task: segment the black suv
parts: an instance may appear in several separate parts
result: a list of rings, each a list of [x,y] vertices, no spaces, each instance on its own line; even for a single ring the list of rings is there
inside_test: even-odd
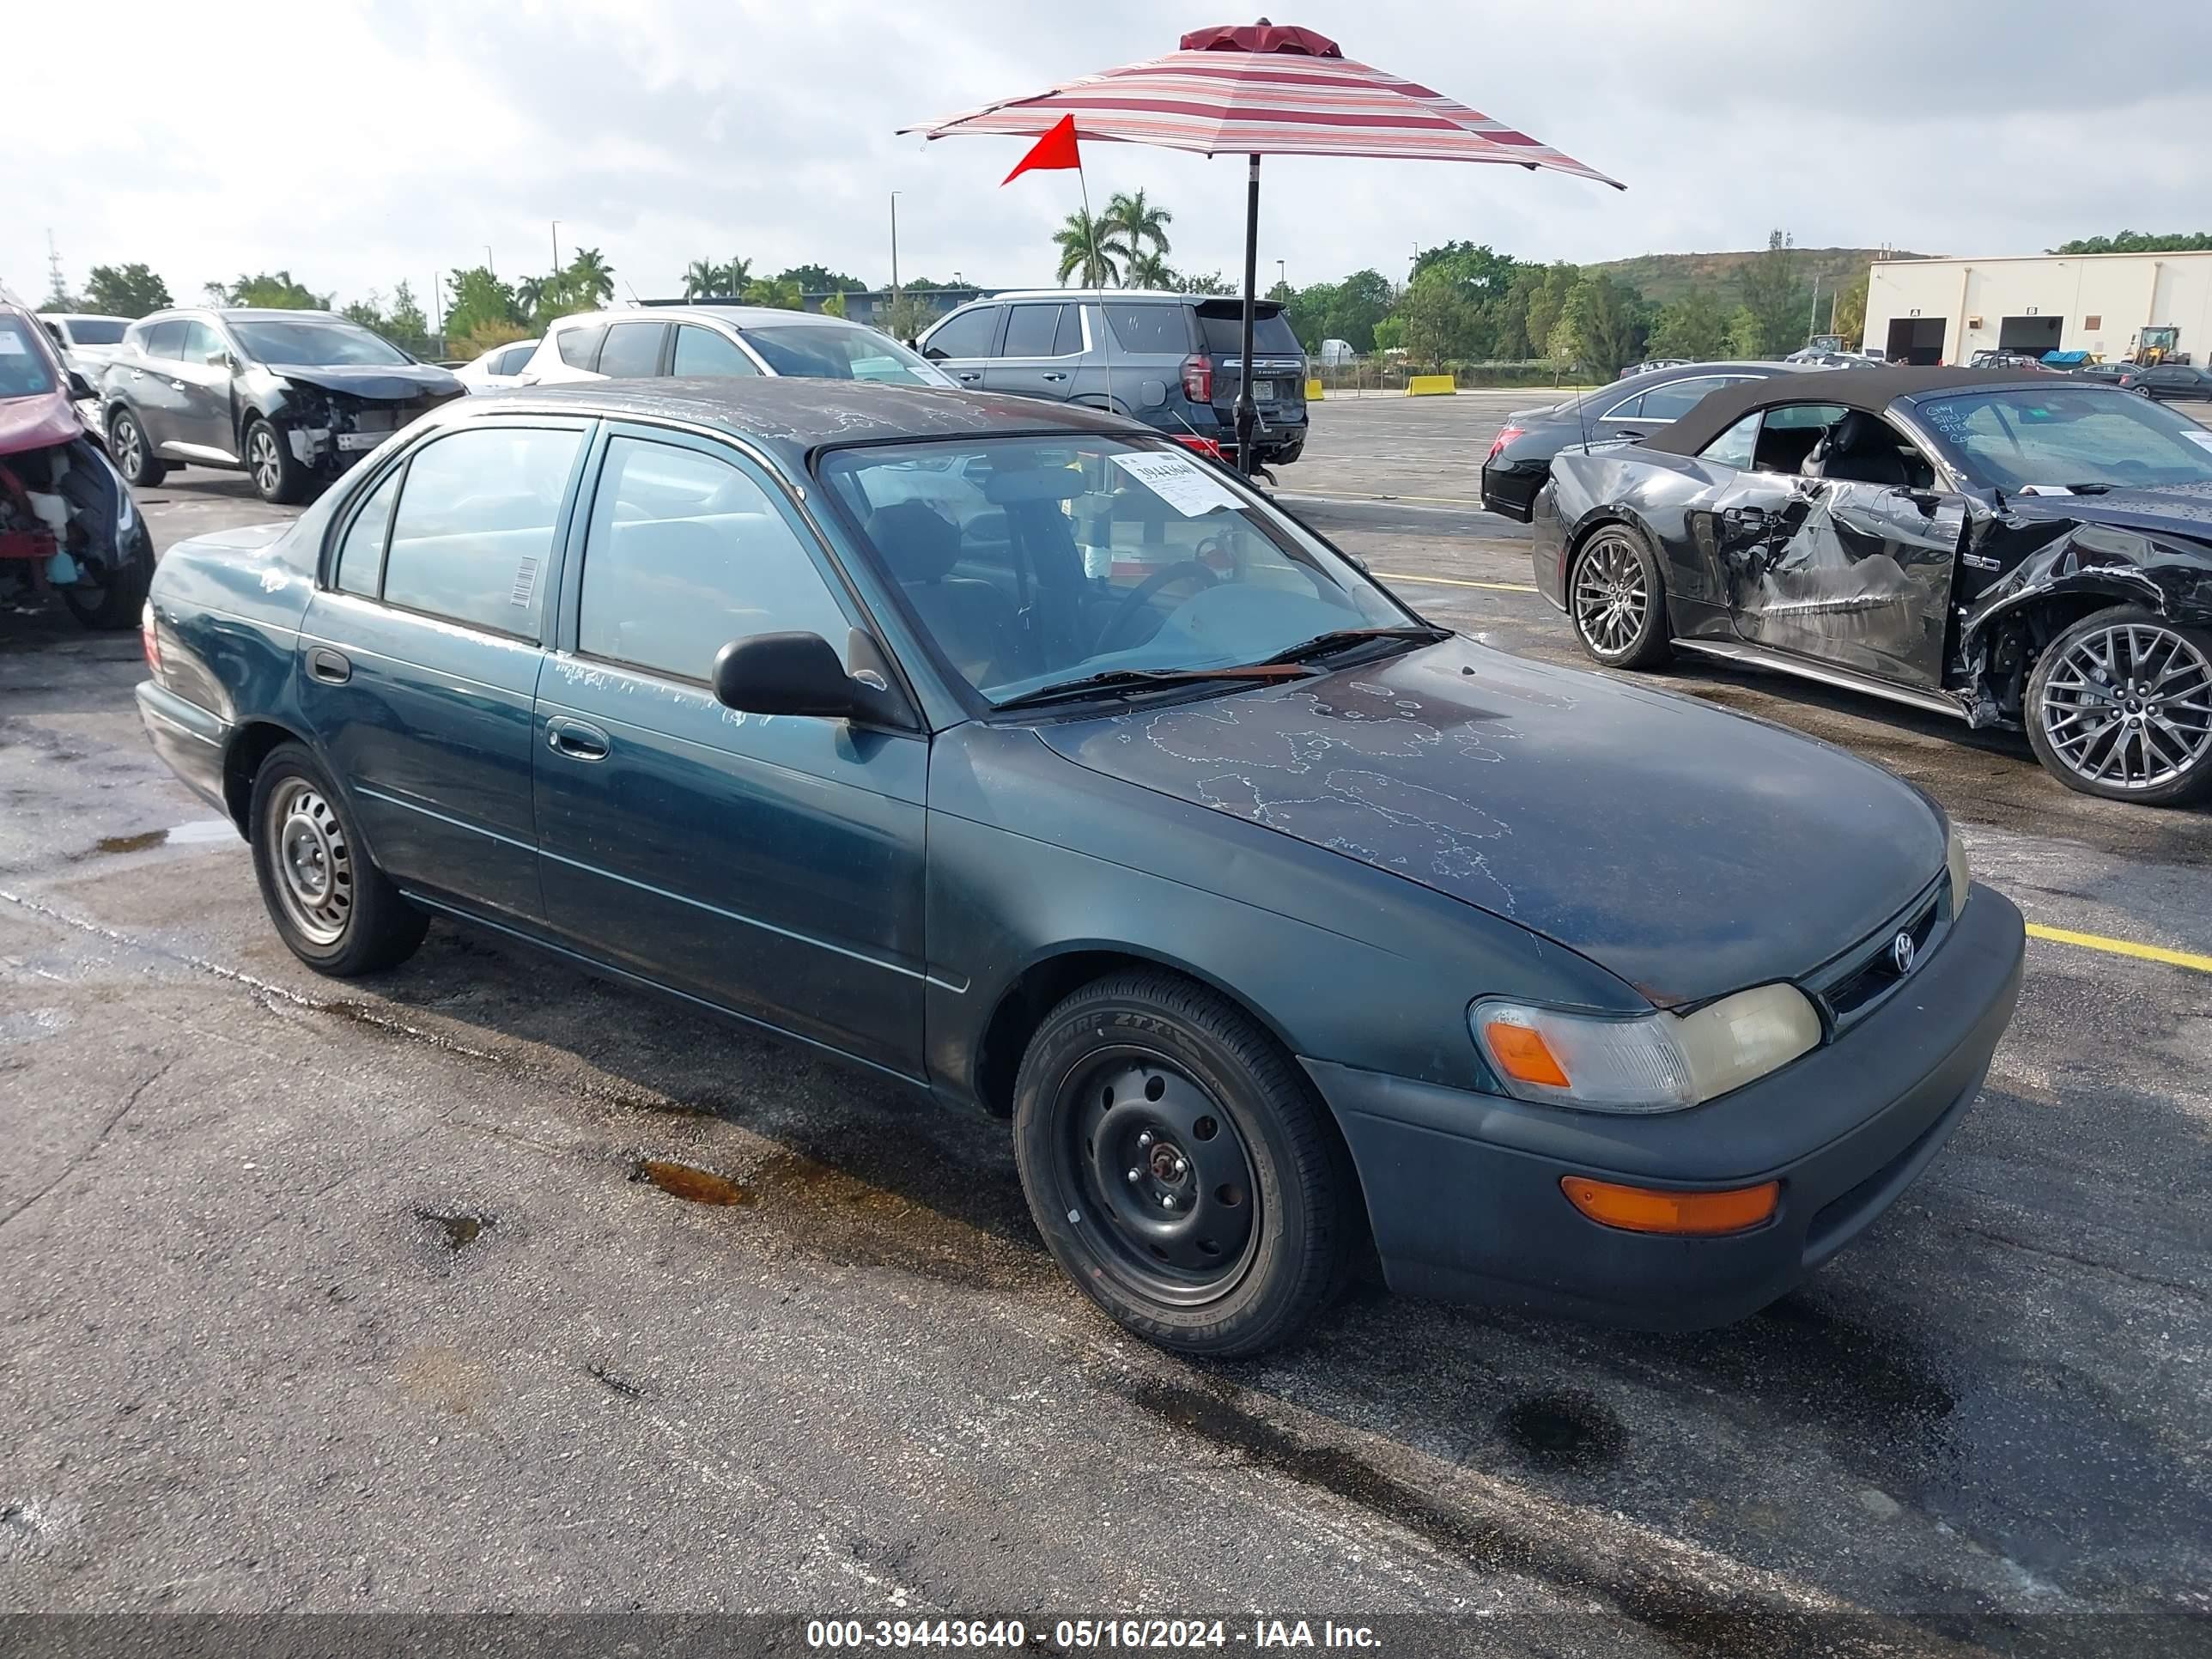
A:
[[[423,412],[466,392],[453,373],[419,362],[366,328],[325,311],[232,308],[163,311],[133,323],[99,386],[106,447],[132,485],[156,485],[172,466],[186,464],[246,471],[264,501],[298,503]]]
[[[1006,291],[963,306],[933,325],[917,343],[921,354],[966,388],[1048,398],[1115,410],[1186,441],[1196,440],[1235,456],[1234,411],[1241,364],[1242,299],[1126,290],[1085,293],[1049,290]],[[1262,465],[1297,461],[1309,431],[1304,386],[1308,362],[1279,301],[1260,301],[1255,309],[1254,394],[1259,421],[1254,447]]]

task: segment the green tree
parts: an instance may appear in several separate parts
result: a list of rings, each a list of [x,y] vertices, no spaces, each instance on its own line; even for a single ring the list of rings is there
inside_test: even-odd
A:
[[[391,307],[386,314],[391,333],[397,338],[407,342],[426,342],[429,335],[429,322],[413,295],[410,283],[403,280],[396,285]]]
[[[1532,355],[1553,356],[1553,335],[1570,295],[1581,277],[1579,268],[1561,261],[1546,268],[1528,293],[1522,330],[1527,349]]]
[[[935,318],[938,312],[927,296],[930,290],[917,286],[902,289],[899,296],[886,308],[880,325],[884,332],[902,342],[911,343]]]
[[[1073,276],[1081,287],[1096,288],[1121,285],[1122,264],[1131,252],[1102,216],[1095,217],[1079,209],[1069,214],[1062,227],[1054,234],[1053,240],[1060,252],[1056,279],[1066,287]]]
[[[1133,288],[1170,291],[1175,286],[1175,274],[1157,251],[1147,250],[1131,256],[1124,274],[1128,286]]]
[[[1141,259],[1148,249],[1151,254],[1163,258],[1171,250],[1165,228],[1173,219],[1172,212],[1149,201],[1141,188],[1133,194],[1116,192],[1100,217],[1100,228],[1121,243],[1132,260]]]
[[[1555,375],[1572,374],[1579,365],[1580,339],[1575,325],[1563,309],[1547,336],[1545,356],[1553,366]]]
[[[845,296],[846,290],[838,289],[830,293],[820,307],[822,314],[842,319],[848,315],[848,307]]]
[[[317,295],[294,279],[288,269],[249,276],[242,275],[227,289],[215,283],[209,286],[222,294],[222,303],[237,307],[303,309],[329,309],[332,296]]]
[[[379,291],[372,290],[368,299],[349,302],[340,309],[340,315],[349,320],[380,333],[385,332],[387,326],[381,306]]]
[[[720,279],[721,286],[715,291],[719,294],[734,296],[742,295],[754,280],[750,274],[751,260],[734,256],[721,270]]]
[[[834,271],[818,264],[807,264],[792,267],[781,273],[777,280],[795,283],[803,293],[845,293],[866,291],[869,284],[844,272]]]
[[[1474,309],[1447,276],[1431,270],[1409,285],[1403,309],[1403,344],[1412,360],[1425,366],[1441,366],[1466,356],[1474,325]]]
[[[1863,272],[1838,293],[1832,313],[1832,330],[1847,342],[1855,343],[1862,340],[1864,333],[1871,273]]]
[[[1330,309],[1337,301],[1338,284],[1320,283],[1293,289],[1283,283],[1270,293],[1270,297],[1285,299],[1286,317],[1297,339],[1310,351],[1317,351],[1328,331]]]
[[[96,265],[90,269],[86,299],[90,310],[103,314],[137,318],[174,303],[164,281],[143,263],[131,263],[120,266]]]
[[[694,260],[686,270],[684,280],[684,291],[686,298],[697,298],[718,295],[722,292],[724,268],[709,260]]]
[[[1395,299],[1389,281],[1371,268],[1352,273],[1334,287],[1322,317],[1322,338],[1342,338],[1356,350],[1364,354],[1374,349],[1374,328],[1389,313]],[[1462,343],[1463,351],[1473,352],[1474,314],[1471,307],[1465,320],[1470,337]]]
[[[444,322],[444,331],[449,338],[472,337],[490,324],[520,325],[526,319],[513,289],[487,267],[480,266],[453,272],[447,277],[449,294]]]
[[[1661,308],[1647,342],[1650,355],[1705,361],[1722,358],[1729,354],[1729,313],[1719,296],[1709,289],[1697,289]]]
[[[1743,307],[1757,320],[1758,349],[1744,355],[1778,358],[1804,344],[1808,314],[1808,298],[1799,276],[1797,254],[1786,232],[1778,228],[1771,233],[1766,250],[1746,264],[1739,281]]]
[[[1764,324],[1748,307],[1740,305],[1730,315],[1728,326],[1727,356],[1738,358],[1756,358],[1765,355],[1766,349]]]
[[[1241,288],[1227,281],[1221,271],[1218,270],[1200,274],[1185,273],[1170,270],[1166,286],[1177,293],[1213,296],[1226,296],[1241,294]]]
[[[1586,275],[1570,293],[1554,329],[1565,329],[1571,339],[1575,362],[1605,383],[1615,380],[1625,365],[1637,358],[1644,332],[1640,297],[1634,289],[1599,272]]]
[[[750,305],[791,310],[802,310],[804,303],[797,283],[786,280],[764,278],[748,283],[742,295],[744,303]]]
[[[1401,314],[1394,314],[1378,322],[1374,328],[1374,344],[1376,351],[1385,352],[1403,348],[1407,319]]]
[[[2212,232],[2161,234],[2148,234],[2124,229],[2113,235],[2102,235],[2066,242],[2049,251],[2057,254],[2093,254],[2110,252],[2148,252],[2212,250]]]
[[[579,248],[566,270],[579,289],[597,302],[604,303],[611,300],[615,293],[614,271],[598,248]]]

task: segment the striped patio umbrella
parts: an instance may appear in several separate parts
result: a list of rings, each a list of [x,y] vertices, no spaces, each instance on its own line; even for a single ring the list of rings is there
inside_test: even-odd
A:
[[[932,139],[962,134],[1039,137],[1071,117],[1078,139],[1151,144],[1207,155],[1244,154],[1249,158],[1242,345],[1236,424],[1240,465],[1250,471],[1255,411],[1241,363],[1251,361],[1255,317],[1260,161],[1266,154],[1500,163],[1568,173],[1624,189],[1618,182],[1528,136],[1417,83],[1346,58],[1335,42],[1310,30],[1262,21],[1253,26],[1218,26],[1185,34],[1176,52],[914,128]]]

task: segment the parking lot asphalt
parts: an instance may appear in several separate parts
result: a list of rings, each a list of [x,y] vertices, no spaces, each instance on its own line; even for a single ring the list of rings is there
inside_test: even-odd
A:
[[[2211,1581],[2212,973],[2043,937],[1984,1095],[1943,1155],[1872,1233],[1775,1309],[1721,1333],[1645,1337],[1394,1299],[1366,1281],[1297,1350],[1240,1364],[1188,1364],[1123,1337],[1060,1280],[1030,1230],[1003,1127],[952,1117],[826,1064],[442,921],[412,963],[351,985],[317,980],[285,953],[264,920],[243,846],[152,758],[131,710],[137,641],[18,614],[0,631],[0,1610],[764,1609],[862,1613],[1440,1613],[1509,1651],[1753,1654],[1811,1650],[1850,1614],[1885,1651],[2096,1650],[2132,1612],[2201,1638]],[[1777,680],[1701,668],[1661,683],[1868,753],[1933,791],[1965,825],[1976,870],[2053,931],[2212,957],[2212,813],[2148,811],[2074,797],[2043,776],[2021,742]],[[1525,532],[1468,506],[1491,429],[1522,394],[1325,403],[1285,496],[1426,612],[1510,651],[1577,662],[1565,626],[1528,587]],[[237,478],[190,470],[141,496],[159,541],[267,515]]]

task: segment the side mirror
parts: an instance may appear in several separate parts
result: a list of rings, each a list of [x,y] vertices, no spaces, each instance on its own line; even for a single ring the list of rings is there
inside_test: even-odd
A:
[[[909,724],[903,700],[872,672],[865,679],[848,673],[831,644],[817,633],[792,631],[759,634],[732,641],[717,653],[711,682],[717,702],[734,711],[767,715],[793,715],[847,720],[896,727]]]
[[[67,374],[67,389],[70,398],[73,401],[96,399],[97,392],[80,371],[71,368]]]

